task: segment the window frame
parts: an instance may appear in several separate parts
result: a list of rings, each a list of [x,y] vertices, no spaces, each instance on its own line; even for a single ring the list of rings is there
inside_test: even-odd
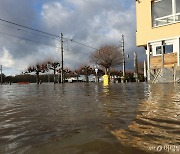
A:
[[[154,28],[163,26],[172,24],[180,22],[180,20],[176,20],[176,17],[179,16],[180,16],[180,12],[176,12],[177,8],[176,10],[176,1],[179,1],[177,0],[171,0],[172,2],[172,14],[165,16],[157,18],[154,18],[154,3],[157,3],[164,0],[154,0],[152,1],[151,2],[151,12],[152,26]],[[155,25],[156,21],[170,18],[172,17],[172,22],[167,23],[158,25],[156,23]]]
[[[154,42],[150,43],[152,52],[152,56],[161,56],[162,54],[163,53],[158,54],[157,53],[157,47],[161,47],[162,45],[162,41],[156,41],[158,42]],[[164,53],[165,54],[169,54],[177,52],[176,50],[175,52],[176,46],[176,39],[171,39],[173,40],[165,40],[164,44],[167,45],[173,45],[173,51],[168,53]]]

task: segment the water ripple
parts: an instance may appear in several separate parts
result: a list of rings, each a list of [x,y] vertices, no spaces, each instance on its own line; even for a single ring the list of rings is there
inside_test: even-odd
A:
[[[103,153],[113,152],[122,153],[149,153],[149,147],[168,144],[180,144],[180,85],[167,84],[151,85],[141,83],[113,84],[108,87],[104,87],[100,84],[73,83],[64,85],[58,84],[54,85],[49,84],[35,85],[37,84],[23,85],[0,86],[0,153],[25,153],[29,150],[34,150],[29,153],[35,153],[38,151],[41,153],[47,153],[42,149],[56,149],[55,154],[64,149],[73,154],[73,150],[91,152],[93,147],[95,148],[93,152],[97,152],[98,150],[95,144],[99,144]],[[107,150],[106,146],[116,150]],[[76,145],[81,137],[80,145]]]

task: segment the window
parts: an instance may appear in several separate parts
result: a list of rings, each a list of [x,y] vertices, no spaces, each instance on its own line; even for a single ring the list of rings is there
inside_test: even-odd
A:
[[[150,43],[148,43],[148,49],[151,55],[154,56],[158,56],[162,54],[162,43],[164,44],[163,47],[164,54],[174,53],[178,51],[179,49],[179,38],[174,38],[176,39],[170,39],[152,42]]]
[[[180,1],[178,0],[176,0],[176,13],[180,13]]]
[[[176,21],[180,21],[180,0],[176,0]]]
[[[172,15],[172,1],[170,0],[161,0],[163,1],[158,1],[154,2],[154,17],[157,18],[164,17],[165,16]]]
[[[180,21],[180,0],[156,0],[152,2],[152,14],[153,26],[155,27],[168,24],[178,22],[176,21]]]
[[[164,54],[171,53],[173,52],[173,44],[168,44],[170,45],[166,44],[164,46]],[[156,46],[156,55],[158,55],[162,54],[161,46]]]
[[[165,45],[164,48],[165,53],[169,53],[173,52],[173,44],[169,44],[171,45]]]
[[[156,55],[161,54],[161,46],[157,46],[156,49]]]

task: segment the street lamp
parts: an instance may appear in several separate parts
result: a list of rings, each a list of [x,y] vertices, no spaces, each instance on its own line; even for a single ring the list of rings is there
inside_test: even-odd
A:
[[[99,68],[95,67],[96,78],[96,82],[98,82],[98,78],[97,73],[98,73],[98,69]]]

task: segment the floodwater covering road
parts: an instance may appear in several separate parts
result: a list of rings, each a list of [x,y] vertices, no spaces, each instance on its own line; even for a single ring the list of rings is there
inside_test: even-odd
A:
[[[23,153],[32,154],[114,154],[138,154],[155,153],[180,153],[180,85],[168,84],[125,83],[116,83],[104,88],[102,84],[90,83],[67,83],[63,85],[57,83],[56,85],[44,83],[40,85],[33,84],[25,85],[12,84],[14,85],[0,85],[0,153],[5,154],[19,154]]]

